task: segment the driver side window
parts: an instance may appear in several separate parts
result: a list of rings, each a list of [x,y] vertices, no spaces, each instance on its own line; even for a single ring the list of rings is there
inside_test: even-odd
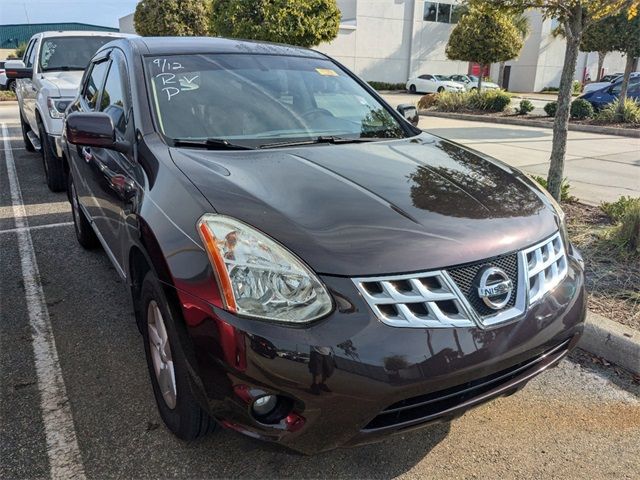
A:
[[[110,62],[105,60],[91,64],[91,70],[86,78],[82,96],[91,111],[95,111],[96,110],[99,93],[104,81],[105,75]]]

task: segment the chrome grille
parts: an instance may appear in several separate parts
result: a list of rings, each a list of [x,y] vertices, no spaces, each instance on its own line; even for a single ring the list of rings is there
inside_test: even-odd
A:
[[[524,314],[528,306],[537,301],[556,287],[567,274],[568,266],[565,249],[559,231],[549,238],[533,246],[518,252],[444,270],[401,275],[353,278],[355,285],[371,309],[383,323],[396,327],[432,328],[477,326],[485,328],[516,320]],[[478,296],[474,281],[479,270],[486,266],[501,267],[514,284],[514,292],[508,304],[498,311],[489,309]]]
[[[560,281],[566,276],[568,269],[566,254],[562,239],[558,232],[555,235],[541,243],[524,251],[526,262],[527,275],[529,291],[529,304],[534,303],[557,286]]]
[[[511,296],[508,303],[503,307],[503,310],[509,309],[515,305],[517,296],[515,293],[518,289],[518,256],[516,252],[505,256],[497,257],[483,261],[459,267],[451,268],[447,269],[447,272],[455,282],[462,293],[466,298],[473,309],[482,317],[495,315],[497,311],[488,307],[478,295],[477,285],[474,285],[474,281],[480,270],[486,266],[493,266],[501,268],[509,277],[514,287],[514,292]]]
[[[427,273],[393,276],[358,278],[354,280],[358,289],[376,315],[385,323],[392,326],[405,327],[455,327],[474,326],[473,322],[463,306],[456,288],[440,271]]]

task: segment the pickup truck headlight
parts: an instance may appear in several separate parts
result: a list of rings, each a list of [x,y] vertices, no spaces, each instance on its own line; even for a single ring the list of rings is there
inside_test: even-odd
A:
[[[299,259],[280,244],[247,224],[226,216],[214,214],[205,214],[198,223],[197,227],[206,249],[217,279],[224,307],[229,311],[248,317],[298,324],[312,321],[329,313],[333,307],[331,299],[326,289],[316,275]]]
[[[50,116],[53,118],[59,119],[63,118],[65,111],[72,101],[72,99],[67,98],[47,97],[47,103],[48,107]]]

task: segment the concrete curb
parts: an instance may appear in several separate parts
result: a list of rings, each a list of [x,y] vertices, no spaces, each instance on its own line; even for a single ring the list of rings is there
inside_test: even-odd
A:
[[[465,120],[489,123],[513,125],[552,129],[553,125],[551,122],[504,117],[499,117],[471,114],[444,112],[438,112],[427,110],[419,110],[419,115],[460,120]],[[640,138],[640,129],[631,129],[591,125],[587,125],[573,124],[569,123],[569,130],[600,134],[622,136],[634,138]]]
[[[640,376],[640,332],[624,325],[615,322],[595,313],[588,311],[583,335],[578,344],[579,347],[588,352],[603,358],[610,362],[620,366],[635,374]]]

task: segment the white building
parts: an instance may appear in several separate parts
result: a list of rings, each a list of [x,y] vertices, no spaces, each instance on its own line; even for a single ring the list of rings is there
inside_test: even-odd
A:
[[[477,73],[480,67],[464,62],[447,60],[445,53],[445,46],[458,17],[458,0],[427,1],[419,0],[336,0],[343,15],[337,38],[331,42],[319,45],[317,49],[333,57],[367,81],[404,82],[411,76],[427,73],[438,74]],[[520,92],[540,91],[545,87],[558,87],[564,56],[565,43],[563,39],[554,37],[551,33],[555,25],[553,20],[544,20],[540,12],[532,11],[528,13],[531,30],[518,59],[506,63],[505,76],[509,90]],[[587,72],[592,80],[597,78],[597,53],[580,53],[575,75],[576,80],[582,80]],[[610,53],[605,60],[604,69],[606,73],[623,72],[625,59],[620,53]],[[132,14],[120,19],[120,31],[134,34]],[[490,75],[498,81],[498,64],[491,66]]]

